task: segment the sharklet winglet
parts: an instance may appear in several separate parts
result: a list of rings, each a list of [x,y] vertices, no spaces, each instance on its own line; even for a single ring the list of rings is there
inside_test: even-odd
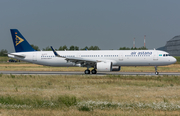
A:
[[[51,48],[55,56],[58,57],[66,58],[67,57],[60,56],[51,45]]]

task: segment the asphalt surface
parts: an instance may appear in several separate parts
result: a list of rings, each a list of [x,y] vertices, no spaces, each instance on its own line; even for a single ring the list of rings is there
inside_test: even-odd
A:
[[[5,74],[11,74],[26,75],[85,75],[84,72],[58,72],[52,71],[54,72],[50,71],[52,72],[38,71],[0,71],[0,73]],[[99,72],[95,75],[155,75],[155,73],[153,72]],[[176,72],[172,73],[174,72],[159,72],[159,75],[180,75],[180,73]],[[95,74],[91,74],[89,75],[93,75]]]

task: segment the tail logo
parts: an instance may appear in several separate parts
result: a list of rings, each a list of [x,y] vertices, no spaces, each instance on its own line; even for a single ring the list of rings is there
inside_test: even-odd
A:
[[[16,46],[23,42],[24,40],[18,36],[16,34],[15,37],[16,35],[15,41],[16,39]]]

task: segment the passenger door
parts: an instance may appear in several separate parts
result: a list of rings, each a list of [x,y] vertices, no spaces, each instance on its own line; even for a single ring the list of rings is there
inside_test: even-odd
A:
[[[123,53],[120,53],[119,56],[119,61],[123,61]]]
[[[153,59],[154,61],[158,60],[158,55],[156,51],[153,53]]]

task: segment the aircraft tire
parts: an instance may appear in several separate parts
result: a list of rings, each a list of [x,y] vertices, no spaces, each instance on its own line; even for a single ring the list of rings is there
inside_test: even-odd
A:
[[[156,71],[155,74],[158,75],[159,75],[159,72]]]
[[[92,74],[96,74],[98,72],[94,69],[90,72],[92,72]]]
[[[90,74],[90,70],[85,70],[84,73],[86,74]]]

